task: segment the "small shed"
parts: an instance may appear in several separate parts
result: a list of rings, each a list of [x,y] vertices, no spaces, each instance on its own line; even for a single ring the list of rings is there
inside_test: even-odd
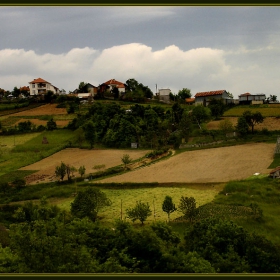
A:
[[[280,178],[280,166],[278,166],[270,172],[270,176],[274,178]]]

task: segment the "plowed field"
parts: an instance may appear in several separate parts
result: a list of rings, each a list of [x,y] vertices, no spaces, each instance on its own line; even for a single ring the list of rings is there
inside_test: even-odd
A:
[[[273,156],[275,144],[256,143],[229,147],[216,148],[185,152],[167,159],[143,168],[126,173],[121,175],[100,180],[101,183],[110,182],[157,182],[161,183],[166,182],[185,182],[190,183],[195,182],[199,183],[210,182],[226,182],[232,180],[238,180],[248,178],[256,173],[265,174],[269,173],[268,167],[273,160]]]
[[[268,167],[273,160],[273,156],[275,144],[260,143],[235,146],[191,151],[179,154],[158,162],[126,173],[101,180],[98,182],[181,182],[203,182],[226,182],[232,180],[246,179],[256,173],[266,174],[270,173]],[[25,170],[39,170],[35,175],[30,175],[27,179],[28,183],[46,180],[54,179],[54,174],[55,168],[62,161],[75,167],[78,168],[83,164],[86,168],[86,174],[97,172],[92,168],[96,165],[100,165],[104,164],[107,168],[122,164],[121,157],[126,153],[130,155],[132,159],[137,159],[145,155],[148,151],[134,150],[92,150],[66,149],[36,163],[23,168]]]

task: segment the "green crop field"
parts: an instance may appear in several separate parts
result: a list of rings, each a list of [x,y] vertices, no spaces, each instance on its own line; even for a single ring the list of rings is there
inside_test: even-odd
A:
[[[140,201],[149,204],[153,214],[147,219],[146,224],[156,220],[167,221],[167,214],[162,210],[162,206],[165,196],[171,196],[176,207],[178,206],[181,197],[193,197],[196,199],[197,207],[205,204],[211,202],[221,189],[221,187],[212,188],[212,186],[207,189],[201,189],[191,188],[187,186],[183,187],[174,187],[158,187],[148,188],[126,189],[109,189],[103,188],[101,189],[112,202],[111,206],[103,208],[99,215],[102,220],[102,222],[112,224],[115,219],[121,218],[121,211],[123,212],[122,217],[124,220],[126,216],[125,209],[132,208],[136,205],[136,201]],[[70,206],[74,198],[66,198],[68,199],[57,201],[55,204],[64,209],[70,210]],[[172,220],[183,215],[178,211],[176,211],[170,215],[171,220]],[[139,223],[139,220],[134,223]],[[154,210],[156,214],[154,217]]]

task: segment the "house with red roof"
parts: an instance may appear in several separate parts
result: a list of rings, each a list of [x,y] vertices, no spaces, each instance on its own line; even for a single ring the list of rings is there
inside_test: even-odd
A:
[[[124,93],[126,88],[125,84],[114,79],[111,79],[106,82],[102,84],[107,85],[104,87],[108,86],[107,88],[110,92],[114,87],[118,88],[119,92],[120,93]]]
[[[198,105],[208,106],[209,103],[211,99],[215,98],[216,99],[221,99],[223,100],[225,104],[229,104],[233,102],[233,99],[229,97],[229,95],[227,91],[225,90],[216,90],[216,91],[198,92],[195,96],[195,104]]]
[[[59,89],[47,81],[41,78],[37,78],[30,82],[29,83],[30,94],[31,96],[38,95],[43,95],[47,93],[48,91],[52,91],[55,94],[59,93]]]
[[[255,94],[253,95],[248,92],[240,95],[239,96],[239,104],[245,104],[243,105],[250,104],[262,104],[264,103],[266,99],[266,95],[262,93],[260,94]]]

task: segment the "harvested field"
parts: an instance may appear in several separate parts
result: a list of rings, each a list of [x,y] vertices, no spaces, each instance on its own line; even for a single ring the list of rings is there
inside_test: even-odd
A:
[[[57,104],[46,104],[32,109],[16,113],[12,114],[9,115],[12,116],[31,116],[48,115],[67,115],[67,111],[66,108],[56,108]]]
[[[280,130],[280,119],[275,117],[266,117],[263,122],[264,123],[257,124],[255,125],[254,130],[262,130],[263,128],[267,128],[269,131]],[[238,119],[238,117],[223,117],[221,120],[211,121],[208,123],[207,124],[207,129],[212,130],[218,130],[219,128],[219,124],[222,120],[227,119],[231,121],[234,126],[236,126]]]
[[[25,119],[21,119],[14,124],[17,125],[21,122],[29,121],[33,124],[37,126],[41,125],[45,126],[47,125],[47,121],[46,120],[34,119],[29,119],[23,118]],[[68,120],[57,120],[55,121],[56,123],[58,128],[62,128],[68,125],[70,121]]]
[[[273,156],[275,144],[259,143],[243,145],[190,151],[179,154],[153,164],[133,170],[124,174],[96,181],[101,183],[110,182],[155,182],[164,183],[172,182],[185,183],[224,182],[232,180],[246,179],[256,173],[264,174],[268,174],[270,170],[268,167],[273,160]],[[97,172],[92,168],[96,165],[104,165],[108,168],[122,164],[121,157],[125,154],[129,154],[133,160],[143,157],[148,152],[141,150],[88,150],[72,149],[68,148],[38,162],[20,169],[23,170],[39,170],[34,174],[26,177],[27,183],[35,183],[41,180],[44,181],[54,180],[54,175],[55,167],[59,165],[62,161],[77,168],[83,165],[85,166],[87,174]]]
[[[123,164],[122,163],[121,159],[124,154],[129,154],[133,161],[144,156],[149,151],[145,150],[101,150],[95,149],[91,150],[87,150],[75,148],[68,148],[57,153],[38,162],[22,168],[19,170],[39,170],[33,174],[26,177],[27,184],[40,182],[45,181],[55,180],[54,173],[55,175],[55,168],[63,162],[78,169],[80,166],[84,165],[86,169],[86,174],[93,173],[97,172],[97,170],[92,168],[97,165],[105,165],[105,169],[112,167]],[[79,176],[78,171],[74,175]]]
[[[265,174],[270,173],[268,167],[273,160],[273,156],[275,144],[260,143],[235,146],[207,149],[185,152],[167,159],[143,168],[137,169],[131,172],[97,181],[102,183],[115,182],[157,182],[161,183],[176,182],[197,183],[210,182],[227,182],[231,180],[238,180],[247,178],[256,173]]]

